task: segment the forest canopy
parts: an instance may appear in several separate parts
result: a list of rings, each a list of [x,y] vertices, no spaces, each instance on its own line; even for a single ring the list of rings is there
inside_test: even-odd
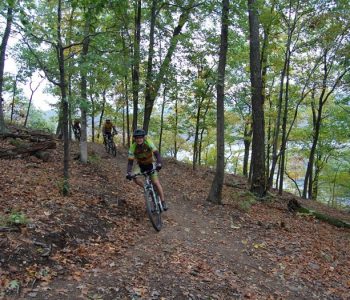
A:
[[[83,130],[82,140],[101,141],[100,130],[105,117],[111,118],[121,133],[118,143],[125,145],[130,143],[132,130],[138,127],[145,128],[163,155],[187,161],[195,168],[201,165],[215,168],[217,157],[216,126],[218,69],[220,44],[221,2],[212,0],[202,1],[111,0],[37,1],[6,0],[0,3],[0,35],[1,41],[0,82],[0,126],[2,132],[10,123],[50,130],[71,140],[70,126],[75,118],[80,118]],[[308,199],[318,199],[334,206],[350,204],[350,161],[349,140],[350,124],[349,71],[350,5],[348,1],[327,1],[273,0],[266,1],[231,1],[228,19],[228,43],[225,82],[224,109],[225,171],[251,178],[251,172],[254,108],[252,104],[250,27],[247,8],[256,12],[258,19],[259,59],[255,61],[260,70],[264,121],[264,160],[266,189],[287,190]],[[56,119],[45,118],[32,104],[42,77],[47,83],[47,92],[60,99],[54,108]],[[15,61],[17,73],[3,72],[9,61]],[[22,89],[29,87],[29,98]]]

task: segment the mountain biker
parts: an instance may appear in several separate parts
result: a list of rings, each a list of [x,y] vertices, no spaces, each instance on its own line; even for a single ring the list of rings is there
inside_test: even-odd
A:
[[[106,119],[104,124],[102,128],[102,132],[104,140],[104,145],[108,141],[106,140],[111,138],[112,134],[113,133],[117,134],[117,131],[114,125],[111,121],[110,119]]]
[[[81,129],[80,125],[80,121],[79,119],[75,119],[73,123],[73,124],[72,128],[75,136],[75,138],[79,140],[80,139]]]
[[[156,171],[151,175],[151,179],[157,190],[161,199],[164,210],[168,209],[166,202],[164,200],[164,193],[158,177],[158,173],[162,167],[162,163],[160,154],[153,142],[146,138],[146,132],[142,129],[136,129],[133,134],[133,142],[129,150],[128,154],[128,158],[127,173],[126,178],[130,180],[133,178],[131,174],[134,160],[136,159],[142,173],[154,169],[153,161],[154,163],[154,156],[156,159]],[[143,184],[136,178],[134,178],[134,182],[143,188]]]

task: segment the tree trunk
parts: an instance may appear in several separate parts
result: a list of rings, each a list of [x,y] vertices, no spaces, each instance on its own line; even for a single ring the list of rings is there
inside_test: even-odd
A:
[[[164,120],[164,112],[166,100],[166,87],[164,87],[163,94],[163,100],[161,110],[161,114],[160,129],[159,140],[159,144],[158,148],[160,154],[161,153],[162,141],[163,132]]]
[[[243,175],[246,177],[248,177],[248,169],[249,155],[251,142],[252,134],[252,128],[250,122],[247,121],[245,124],[244,133],[244,150],[243,169]]]
[[[334,81],[331,87],[328,87],[328,82],[330,74],[334,61],[328,58],[328,49],[325,49],[323,55],[323,77],[321,91],[318,102],[318,108],[314,112],[314,120],[313,139],[306,171],[304,181],[303,198],[313,199],[312,193],[313,177],[313,169],[315,157],[316,150],[320,133],[322,122],[322,112],[325,104],[329,98],[329,97],[334,91],[337,86],[345,75],[350,69],[346,68]]]
[[[13,120],[14,111],[15,103],[15,99],[17,91],[17,84],[18,78],[18,74],[17,74],[13,83],[13,94],[12,98],[11,111],[10,121],[12,124]]]
[[[99,128],[97,137],[99,138],[101,131],[103,121],[104,111],[105,113],[106,97],[106,89],[104,89],[102,93],[102,100],[103,98],[101,113],[99,123]]]
[[[256,8],[256,0],[248,0],[249,16],[250,40],[250,66],[251,72],[250,76],[251,80],[252,104],[253,126],[252,153],[252,157],[251,161],[252,167],[252,174],[251,191],[259,197],[263,197],[266,192],[265,161],[265,141],[263,100],[262,87],[262,79],[260,59],[259,24],[258,16]]]
[[[88,103],[87,92],[87,73],[85,64],[86,64],[89,48],[90,40],[89,36],[90,32],[91,10],[89,8],[88,10],[85,22],[84,31],[83,47],[82,47],[80,67],[81,67],[80,73],[81,77],[81,101],[80,105],[81,115],[81,127],[80,150],[80,161],[86,164],[88,160],[87,137],[87,116],[86,103]]]
[[[174,141],[174,158],[177,159],[177,155],[178,149],[177,143],[178,127],[178,95],[176,90],[175,108],[175,124]]]
[[[129,110],[129,100],[128,85],[127,76],[125,76],[125,88],[124,86],[125,93],[125,97],[126,115],[126,126],[127,146],[129,149],[130,145],[130,127]]]
[[[3,91],[4,75],[5,57],[6,53],[6,49],[8,42],[9,37],[10,35],[13,18],[13,8],[16,4],[16,1],[12,1],[12,6],[9,6],[7,10],[6,23],[6,25],[2,40],[0,51],[0,133],[4,133],[6,129],[5,126],[4,114],[3,109],[3,99],[2,95]]]
[[[93,98],[92,94],[90,91],[90,96],[89,94],[91,105],[91,127],[92,141],[94,144],[95,140],[95,102]]]
[[[178,24],[175,28],[172,35],[167,53],[161,65],[158,73],[154,81],[153,79],[151,86],[152,87],[145,96],[145,107],[144,116],[143,129],[147,132],[149,127],[150,119],[152,113],[154,102],[157,96],[159,90],[169,66],[174,52],[176,48],[178,41],[178,37],[180,34],[183,27],[188,20],[192,6],[194,0],[191,0],[188,6],[184,10],[180,16]]]
[[[224,133],[225,130],[224,125],[224,95],[225,71],[227,55],[228,43],[228,34],[229,12],[229,0],[222,0],[222,14],[221,37],[219,56],[218,76],[216,88],[217,88],[217,152],[216,171],[207,200],[213,203],[220,204],[222,203],[222,191],[224,179],[224,146],[225,148]]]
[[[196,120],[195,131],[193,147],[193,160],[192,165],[193,170],[197,169],[196,168],[197,161],[198,155],[198,150],[199,124],[201,108],[202,101],[200,100],[198,100],[198,104],[196,116]]]
[[[34,89],[33,91],[32,84],[32,80],[30,83],[30,87],[31,93],[29,101],[26,115],[24,123],[24,127],[28,126],[27,125],[29,115],[32,101],[34,94],[37,90],[41,84],[43,80],[43,78]]]
[[[147,65],[147,69],[145,85],[145,104],[151,97],[152,89],[154,88],[153,83],[153,68],[154,46],[154,40],[155,28],[156,16],[157,0],[152,0],[151,15],[150,24],[149,43],[148,58]],[[148,124],[146,130],[144,125],[144,130],[148,131]]]
[[[291,53],[289,49],[288,50],[287,62],[286,79],[287,77],[286,84],[285,98],[283,114],[282,127],[282,138],[280,150],[280,159],[281,165],[279,183],[279,195],[282,195],[283,190],[283,186],[285,167],[285,160],[286,162],[285,156],[287,140],[287,121],[288,115],[289,93],[289,79],[290,61]]]
[[[61,9],[62,0],[58,0],[57,19],[57,39],[58,45],[57,49],[58,53],[57,53],[59,68],[60,80],[60,84],[62,111],[62,118],[64,146],[64,158],[63,173],[64,179],[62,192],[64,196],[67,196],[69,192],[69,161],[70,157],[69,150],[68,120],[68,113],[69,113],[67,97],[66,92],[66,85],[67,87],[65,76],[65,69],[64,50],[62,42],[61,31],[62,12]]]
[[[134,35],[133,58],[132,79],[133,101],[133,123],[132,130],[134,131],[138,126],[138,113],[139,91],[139,80],[140,74],[139,76],[140,70],[140,44],[141,22],[141,0],[136,0],[135,13],[135,26]]]

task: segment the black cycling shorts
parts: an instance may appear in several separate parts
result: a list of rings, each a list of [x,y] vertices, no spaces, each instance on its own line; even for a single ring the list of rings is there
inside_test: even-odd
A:
[[[139,166],[142,173],[148,171],[152,170],[153,168],[153,164],[143,165],[140,164]]]

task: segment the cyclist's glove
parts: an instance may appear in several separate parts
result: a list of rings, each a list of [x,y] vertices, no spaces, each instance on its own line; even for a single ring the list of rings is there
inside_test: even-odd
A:
[[[126,179],[131,180],[132,180],[132,176],[129,172],[126,176]]]
[[[161,163],[157,163],[156,168],[157,171],[160,171],[162,167],[162,164]]]

